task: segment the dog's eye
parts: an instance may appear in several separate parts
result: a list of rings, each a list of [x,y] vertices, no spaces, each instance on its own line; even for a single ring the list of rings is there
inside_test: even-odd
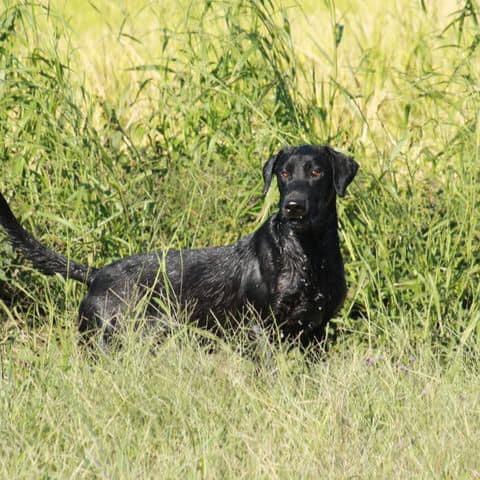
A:
[[[314,177],[319,177],[323,176],[324,172],[318,169],[313,169],[311,172],[311,176]]]
[[[280,176],[284,178],[288,178],[290,175],[288,171],[284,170],[280,172]]]

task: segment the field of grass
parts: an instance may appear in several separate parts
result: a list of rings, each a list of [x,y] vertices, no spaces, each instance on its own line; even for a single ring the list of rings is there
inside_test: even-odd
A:
[[[135,252],[172,247],[195,247],[229,243],[257,228],[276,203],[276,192],[261,198],[261,165],[271,154],[285,144],[328,143],[353,154],[362,167],[346,198],[339,200],[340,230],[350,293],[336,321],[338,339],[322,359],[311,363],[297,351],[265,344],[254,359],[240,352],[249,345],[241,335],[208,348],[186,325],[160,345],[152,338],[127,334],[123,349],[91,359],[77,346],[76,313],[85,287],[37,273],[11,250],[0,231],[0,478],[421,478],[480,479],[480,31],[480,6],[476,0],[370,0],[241,0],[204,2],[128,0],[64,0],[35,2],[3,0],[0,15],[0,188],[26,227],[45,243],[79,261],[98,266]]]

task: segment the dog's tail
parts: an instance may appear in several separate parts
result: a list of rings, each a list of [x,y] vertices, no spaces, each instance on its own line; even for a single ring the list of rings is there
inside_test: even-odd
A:
[[[0,192],[0,224],[7,232],[11,243],[15,248],[22,252],[37,270],[47,275],[52,275],[58,273],[67,279],[72,279],[89,285],[93,280],[94,275],[97,270],[74,262],[44,246],[22,227],[14,215],[2,194]]]

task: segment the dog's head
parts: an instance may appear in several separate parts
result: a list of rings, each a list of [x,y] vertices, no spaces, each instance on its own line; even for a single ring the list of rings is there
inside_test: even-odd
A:
[[[282,219],[290,224],[296,230],[305,230],[322,224],[334,212],[336,195],[344,196],[346,189],[356,175],[359,166],[354,159],[327,146],[320,146],[305,145],[296,147],[288,147],[283,149],[265,163],[263,170],[264,184],[264,194],[268,191],[273,175],[277,177],[280,194],[279,212]]]

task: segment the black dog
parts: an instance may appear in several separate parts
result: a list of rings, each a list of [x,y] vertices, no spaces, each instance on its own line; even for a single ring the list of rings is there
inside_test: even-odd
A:
[[[342,196],[358,170],[358,165],[353,159],[326,146],[303,146],[285,148],[266,162],[263,169],[264,193],[268,191],[273,175],[277,177],[280,194],[279,210],[255,232],[228,246],[189,250],[176,250],[136,255],[97,269],[75,263],[43,246],[23,229],[0,193],[0,223],[8,233],[11,243],[29,259],[37,269],[48,275],[56,274],[88,284],[89,289],[80,306],[79,328],[82,333],[102,329],[105,341],[117,329],[130,308],[148,295],[147,318],[160,317],[157,299],[169,297],[190,308],[191,319],[201,327],[210,328],[232,326],[231,322],[253,308],[267,325],[276,325],[284,337],[297,340],[304,346],[323,337],[326,324],[342,305],[346,294],[346,286],[337,230],[336,194]]]

